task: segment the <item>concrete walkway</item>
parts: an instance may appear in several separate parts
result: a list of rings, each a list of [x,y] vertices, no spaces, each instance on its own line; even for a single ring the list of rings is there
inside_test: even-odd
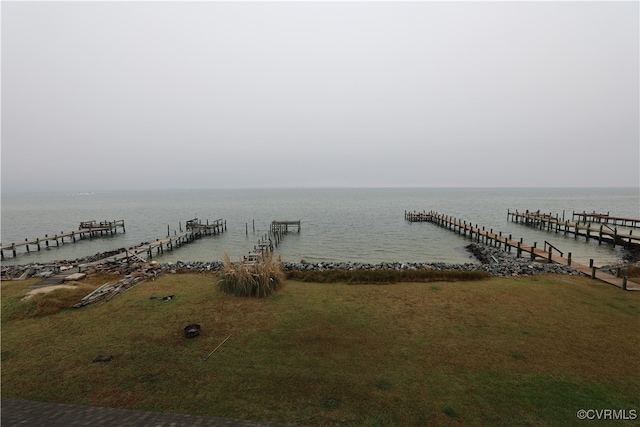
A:
[[[213,417],[150,412],[144,411],[108,408],[30,401],[7,399],[0,399],[1,417],[0,426],[5,427],[21,426],[30,427],[73,427],[77,426],[108,427],[198,427],[204,426],[215,427],[286,427],[281,424],[270,424]]]

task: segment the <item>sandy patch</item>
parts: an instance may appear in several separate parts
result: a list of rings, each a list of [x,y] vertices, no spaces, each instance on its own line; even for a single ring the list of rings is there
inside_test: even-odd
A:
[[[72,285],[66,285],[62,284],[60,285],[55,285],[38,288],[30,290],[22,299],[22,301],[27,301],[31,299],[35,294],[46,293],[53,291],[57,289],[65,288],[69,288],[73,289],[77,287]]]

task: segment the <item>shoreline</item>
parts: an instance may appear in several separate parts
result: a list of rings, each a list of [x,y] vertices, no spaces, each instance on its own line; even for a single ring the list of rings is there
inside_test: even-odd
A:
[[[460,263],[430,262],[391,262],[371,263],[346,261],[340,262],[307,262],[303,260],[299,262],[281,261],[283,271],[313,271],[336,270],[393,270],[397,271],[408,270],[430,269],[440,271],[484,271],[495,277],[514,277],[522,275],[554,274],[581,275],[579,271],[572,267],[538,261],[533,261],[528,258],[518,258],[514,255],[494,247],[479,243],[472,243],[466,246],[466,250],[475,258],[476,262]],[[17,265],[6,266],[2,268],[2,280],[19,280],[33,277],[45,279],[66,270],[110,256],[119,251],[113,251],[99,254],[74,260],[60,260],[45,264],[32,263]],[[225,264],[221,261],[174,261],[176,262],[154,263],[154,270],[159,270],[163,272],[175,273],[179,271],[204,272],[216,272],[221,270]],[[113,271],[117,269],[124,274],[130,274],[136,270],[135,264],[131,265],[120,262],[107,264],[101,270]],[[599,269],[610,274],[615,274],[616,269],[625,265],[633,264],[635,260],[631,260],[612,265],[603,266]]]

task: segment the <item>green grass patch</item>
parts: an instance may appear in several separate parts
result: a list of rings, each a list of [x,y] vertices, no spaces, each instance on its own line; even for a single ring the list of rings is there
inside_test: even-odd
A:
[[[582,425],[575,415],[579,409],[640,409],[639,339],[636,326],[640,317],[640,293],[626,292],[600,282],[573,276],[542,276],[535,278],[494,278],[478,282],[398,283],[393,285],[291,282],[269,298],[239,298],[221,291],[217,286],[220,276],[213,274],[164,274],[154,281],[144,282],[108,302],[42,316],[7,316],[3,310],[24,295],[26,282],[2,282],[2,397],[214,416],[312,426],[483,425],[502,426],[533,426]],[[191,323],[201,324],[202,332],[197,338],[185,339],[182,328]],[[113,354],[111,362],[92,363],[98,354]],[[597,421],[598,425],[626,425],[622,422]],[[150,295],[176,295],[170,302]],[[205,357],[229,336],[228,340],[204,362]]]
[[[446,415],[451,418],[456,418],[459,416],[458,412],[452,407],[448,406],[443,408],[442,412]]]

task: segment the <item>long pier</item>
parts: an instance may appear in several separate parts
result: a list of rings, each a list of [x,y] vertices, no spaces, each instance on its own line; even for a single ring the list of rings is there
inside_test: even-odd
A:
[[[619,231],[616,224],[640,224],[640,219],[635,219],[616,217],[600,214],[577,214],[574,212],[573,217],[577,216],[586,219],[600,218],[598,227],[593,227],[591,222],[583,223],[560,219],[559,215],[547,214],[541,213],[539,210],[534,212],[530,211],[521,212],[508,210],[507,219],[519,223],[549,231],[555,231],[555,233],[572,234],[576,237],[581,236],[587,239],[597,239],[599,243],[606,242],[614,245],[619,244],[630,246],[635,245],[640,245],[640,234],[633,234],[633,230],[629,230],[628,234]],[[609,226],[604,220],[606,217],[614,227]]]
[[[179,234],[175,231],[172,237],[168,228],[166,237],[161,239],[157,239],[153,242],[148,242],[127,250],[125,254],[117,255],[115,260],[126,258],[130,256],[141,259],[145,261],[153,257],[154,252],[158,255],[163,254],[165,250],[170,251],[205,236],[217,235],[226,231],[226,221],[222,219],[218,219],[209,223],[208,219],[205,224],[197,218],[186,221],[186,231]]]
[[[83,272],[100,265],[124,261],[128,263],[145,263],[151,260],[154,255],[160,255],[167,251],[171,251],[205,236],[221,234],[226,230],[226,221],[222,219],[215,220],[211,223],[204,224],[196,218],[186,222],[188,230],[179,232],[174,231],[174,235],[170,235],[169,226],[167,232],[167,236],[163,238],[159,238],[152,242],[143,242],[136,246],[128,248],[114,255],[108,256],[92,262],[81,264],[74,268],[59,272],[55,275],[45,279],[37,285],[38,287],[52,285],[64,282],[70,275]]]
[[[104,221],[99,222],[92,220],[90,221],[82,221],[79,226],[78,230],[51,235],[45,235],[45,237],[33,239],[27,239],[23,242],[12,243],[7,245],[0,245],[0,253],[1,259],[5,259],[5,251],[12,253],[13,257],[17,257],[17,248],[24,247],[28,253],[32,250],[31,247],[36,246],[35,250],[40,251],[44,245],[45,249],[51,246],[53,241],[57,247],[65,243],[65,239],[69,242],[75,242],[79,239],[89,238],[115,234],[120,227],[124,234],[125,228],[124,220]]]
[[[197,218],[186,221],[186,232],[180,230],[180,234],[174,231],[174,235],[170,236],[169,225],[167,229],[167,237],[148,243],[144,243],[134,248],[129,253],[139,257],[141,253],[151,259],[154,253],[159,254],[164,253],[164,250],[170,250],[204,236],[216,235],[226,231],[226,221],[222,219],[204,223]],[[125,232],[124,220],[118,221],[82,221],[78,231],[66,232],[31,240],[27,239],[23,242],[2,246],[2,259],[4,259],[4,251],[11,251],[16,258],[18,248],[24,246],[27,252],[31,251],[30,246],[35,246],[39,252],[43,245],[50,247],[50,242],[55,242],[55,247],[65,243],[65,239],[71,242],[90,237],[97,237],[108,234],[114,235],[119,227]],[[126,254],[115,256],[115,259],[126,258]]]
[[[522,238],[514,240],[512,235],[504,236],[501,231],[496,233],[491,229],[487,230],[476,225],[442,214],[433,211],[413,212],[405,211],[405,219],[411,222],[430,222],[467,237],[472,240],[500,248],[503,247],[505,251],[511,252],[512,248],[517,251],[516,255],[519,259],[523,253],[528,253],[532,262],[539,258],[547,262],[571,266],[583,274],[616,286],[624,290],[640,290],[640,284],[629,281],[626,277],[620,278],[598,270],[591,261],[589,266],[571,261],[571,252],[565,258],[563,252],[545,240],[545,248],[538,248],[536,242],[532,246],[524,243]]]

